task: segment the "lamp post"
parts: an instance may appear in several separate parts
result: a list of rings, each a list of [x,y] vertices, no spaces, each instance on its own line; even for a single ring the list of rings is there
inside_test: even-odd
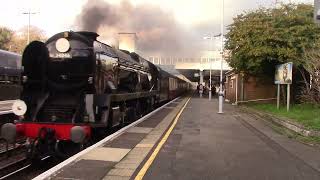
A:
[[[210,76],[209,81],[209,100],[213,99],[212,98],[212,61],[213,57],[211,58],[209,57],[210,66],[210,70],[209,72]],[[216,35],[211,36],[213,35],[203,37],[204,39],[208,39],[212,41],[212,45],[213,43],[213,39],[220,36],[220,34]],[[210,45],[209,46],[210,48]]]
[[[30,18],[31,14],[35,14],[38,12],[32,12],[31,13],[30,8],[28,12],[24,12],[21,14],[27,14],[28,16],[28,37],[27,44],[31,43],[30,42]]]
[[[218,113],[221,114],[223,113],[223,88],[222,90],[223,86],[223,58],[224,60],[223,56],[224,46],[223,42],[224,26],[224,0],[222,0],[222,5],[221,22],[221,63],[220,76],[220,80],[219,97],[219,108]]]
[[[212,85],[212,81],[211,77],[212,79],[211,75],[212,65],[211,58],[209,57],[210,66],[210,70],[209,85],[209,101],[210,101],[212,97],[211,98],[212,92],[211,94],[212,88],[211,90]],[[203,37],[203,39],[209,39],[210,41],[214,39],[212,38],[216,36],[210,36],[212,35]],[[209,52],[210,50],[210,44],[209,46]]]

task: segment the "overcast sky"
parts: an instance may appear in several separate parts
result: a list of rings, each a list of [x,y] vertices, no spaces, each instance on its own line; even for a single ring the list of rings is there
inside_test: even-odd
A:
[[[45,31],[49,36],[60,31],[62,31],[75,28],[75,18],[81,11],[82,7],[88,0],[0,0],[1,4],[0,9],[0,26],[6,26],[14,30],[16,30],[28,24],[28,16],[21,13],[30,11],[38,13],[31,16],[31,24],[37,26]],[[130,0],[134,4],[142,4],[146,2],[156,4],[166,11],[172,12],[177,20],[181,23],[191,27],[194,25],[205,24],[219,25],[220,21],[221,5],[221,0]],[[225,8],[226,24],[231,22],[233,16],[244,11],[256,8],[260,6],[269,6],[274,5],[274,0],[225,0]],[[292,2],[298,2],[313,3],[313,0],[292,0]],[[121,0],[105,0],[106,2],[115,3],[119,3]],[[283,2],[289,2],[289,0],[283,0]]]
[[[88,0],[0,0],[1,4],[0,9],[0,26],[5,26],[15,30],[17,30],[28,24],[28,15],[22,14],[29,11],[37,13],[32,15],[31,16],[31,24],[43,29],[47,36],[51,36],[56,33],[68,30],[79,30],[79,25],[76,19],[81,13],[84,5],[86,5]],[[162,9],[164,12],[169,13],[184,30],[193,34],[197,34],[197,40],[209,33],[216,34],[220,33],[221,11],[221,4],[222,0],[128,0],[133,6],[142,7],[147,3],[151,4]],[[224,0],[225,4],[224,8],[225,22],[225,26],[231,23],[233,17],[243,12],[261,7],[268,7],[275,6],[275,0]],[[309,3],[313,4],[313,0],[292,0],[293,3]],[[109,4],[119,4],[122,0],[103,0]],[[282,0],[283,3],[288,3],[290,0]],[[96,0],[89,0],[90,3]]]

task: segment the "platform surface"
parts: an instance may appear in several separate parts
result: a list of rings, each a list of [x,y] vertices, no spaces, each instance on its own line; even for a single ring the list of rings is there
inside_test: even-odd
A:
[[[204,179],[241,180],[274,180],[295,179],[320,180],[320,152],[317,148],[302,144],[277,133],[262,121],[255,119],[250,115],[240,111],[238,107],[228,104],[224,104],[224,114],[217,114],[218,106],[217,99],[212,99],[193,97],[186,105],[179,118],[175,118],[180,110],[187,101],[186,99],[181,99],[169,105],[149,118],[110,141],[84,155],[80,158],[51,175],[48,179],[87,179],[91,180],[102,179],[134,179],[138,177],[149,180],[179,180]],[[155,154],[157,148],[162,141],[165,142],[159,152]],[[169,131],[175,119],[177,119],[177,123],[171,132]],[[167,140],[163,140],[166,133],[170,133]],[[141,174],[142,170],[146,170],[142,177]],[[150,159],[154,160],[148,165]]]
[[[180,118],[174,130],[148,170],[143,179],[152,180],[186,180],[191,179],[246,180],[274,180],[297,179],[302,180],[320,179],[320,175],[319,171],[320,167],[320,150],[307,146],[276,133],[262,122],[254,119],[247,114],[240,112],[238,108],[229,104],[224,104],[224,114],[217,114],[218,108],[218,102],[215,98],[211,102],[204,98],[192,98]]]

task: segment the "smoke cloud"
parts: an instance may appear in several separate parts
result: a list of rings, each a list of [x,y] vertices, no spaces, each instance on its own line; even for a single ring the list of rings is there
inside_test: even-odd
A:
[[[159,55],[167,57],[171,56],[189,57],[200,50],[198,48],[194,43],[192,33],[188,33],[186,29],[175,20],[174,15],[170,12],[166,12],[159,7],[149,4],[139,5],[135,6],[128,1],[123,1],[117,5],[108,3],[102,0],[89,0],[83,7],[81,14],[78,15],[76,21],[77,28],[80,30],[93,31],[100,34],[100,40],[111,45],[117,45],[118,32],[135,32],[138,38],[137,42],[138,52],[140,52],[144,55]]]

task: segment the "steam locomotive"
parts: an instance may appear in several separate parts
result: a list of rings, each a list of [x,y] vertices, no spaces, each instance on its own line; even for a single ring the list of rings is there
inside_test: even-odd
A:
[[[30,156],[51,152],[58,154],[65,154],[63,149],[67,143],[72,143],[74,147],[82,148],[93,139],[102,137],[106,132],[115,127],[129,123],[149,112],[160,104],[176,97],[188,89],[189,84],[173,75],[169,74],[137,54],[117,49],[96,40],[99,34],[92,32],[59,32],[44,43],[37,41],[32,42],[25,48],[22,58],[22,65],[24,70],[22,74],[22,82],[23,90],[20,97],[25,103],[27,110],[23,108],[23,102],[17,111],[26,111],[24,115],[20,117],[21,120],[14,124],[9,123],[2,126],[2,136],[12,143],[18,135],[28,137]]]

